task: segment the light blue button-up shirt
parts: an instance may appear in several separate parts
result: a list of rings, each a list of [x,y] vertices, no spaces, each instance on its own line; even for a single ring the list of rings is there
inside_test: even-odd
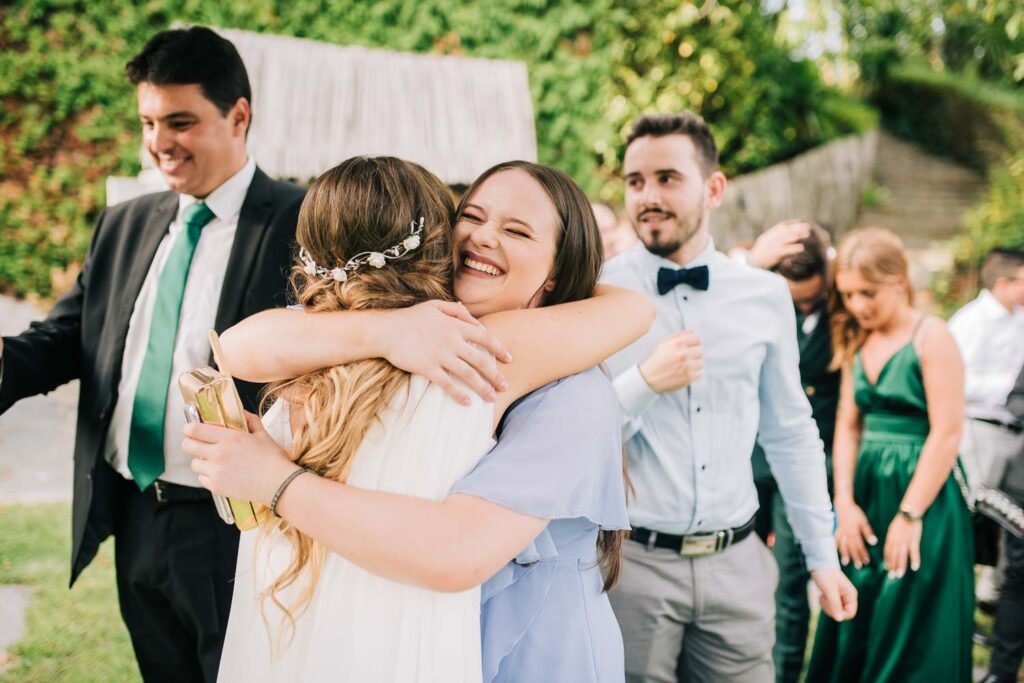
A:
[[[680,284],[664,296],[658,294],[656,280],[659,267],[678,268],[677,264],[650,253],[640,244],[606,263],[602,282],[648,293],[656,305],[657,317],[648,334],[608,361],[625,416],[630,477],[635,489],[629,508],[631,524],[670,534],[689,534],[741,526],[756,513],[758,502],[751,469],[751,452],[758,437],[785,501],[787,514],[810,570],[839,567],[833,536],[834,519],[827,489],[823,447],[800,383],[794,309],[783,277],[735,262],[716,250],[710,237],[708,247],[686,266],[708,265],[711,278],[708,292]],[[685,329],[694,331],[703,343],[704,375],[686,388],[661,394],[654,392],[639,373],[638,366],[667,336]]]

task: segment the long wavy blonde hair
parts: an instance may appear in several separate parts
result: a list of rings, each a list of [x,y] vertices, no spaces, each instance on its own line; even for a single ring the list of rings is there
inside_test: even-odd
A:
[[[454,210],[453,196],[441,180],[418,165],[392,157],[355,157],[322,174],[310,187],[299,213],[296,240],[320,266],[330,269],[345,264],[350,257],[365,251],[380,252],[410,237],[410,223],[424,219],[420,246],[401,258],[388,261],[381,269],[366,264],[342,282],[307,274],[299,262],[293,269],[291,283],[298,301],[308,312],[401,308],[432,299],[451,300],[451,221]],[[269,387],[264,406],[281,397],[300,407],[303,419],[294,431],[291,459],[327,479],[345,482],[360,444],[381,413],[408,384],[409,374],[380,359],[371,359],[316,371]],[[325,546],[280,520],[277,526],[293,547],[291,563],[261,595],[261,608],[269,598],[285,615],[279,645],[294,636],[295,619],[308,605],[323,568]],[[305,583],[290,604],[282,604],[278,593],[301,580]]]
[[[907,256],[902,242],[896,234],[884,228],[862,228],[850,232],[839,245],[834,264],[834,274],[846,270],[855,270],[868,281],[874,284],[884,284],[905,283],[907,303],[912,306],[914,301],[914,291],[910,282]],[[838,369],[851,361],[868,336],[868,331],[860,326],[856,319],[846,308],[837,287],[833,284],[829,304],[833,349],[832,369]]]

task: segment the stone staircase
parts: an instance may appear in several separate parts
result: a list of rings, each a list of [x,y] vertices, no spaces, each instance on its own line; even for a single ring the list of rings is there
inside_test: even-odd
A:
[[[981,198],[986,186],[984,175],[943,158],[932,155],[883,131],[879,134],[874,177],[874,184],[881,189],[882,200],[877,206],[863,207],[857,225],[890,228],[902,238],[910,254],[912,280],[920,292],[929,285],[935,275],[949,265],[951,258],[948,241],[964,229],[964,214]]]

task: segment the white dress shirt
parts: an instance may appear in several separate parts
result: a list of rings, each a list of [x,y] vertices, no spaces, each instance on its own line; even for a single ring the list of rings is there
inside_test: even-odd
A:
[[[636,491],[629,504],[631,524],[669,534],[689,534],[738,527],[751,518],[759,507],[751,469],[751,456],[756,436],[760,441],[785,501],[787,513],[810,570],[839,567],[833,536],[834,519],[828,494],[823,447],[800,382],[794,306],[783,277],[735,262],[716,250],[710,237],[708,247],[686,267],[708,265],[710,280],[708,292],[680,285],[662,297],[655,284],[659,267],[678,269],[679,265],[649,253],[641,243],[606,264],[602,282],[643,291],[654,301],[658,315],[649,333],[608,361],[626,418],[626,430],[630,475]],[[661,340],[685,328],[698,334],[704,351],[704,370],[701,379],[677,391],[658,394],[649,387],[637,368]]]
[[[174,242],[184,229],[183,217],[186,207],[204,200],[215,215],[202,229],[190,266],[181,306],[166,407],[164,434],[165,471],[158,479],[178,484],[199,487],[198,479],[190,467],[191,458],[181,450],[185,421],[184,404],[176,379],[186,371],[209,364],[210,348],[207,333],[214,327],[221,291],[241,209],[256,169],[255,163],[250,157],[243,167],[203,200],[180,194],[177,215],[159,246],[137,299],[129,322],[117,400],[108,434],[105,457],[125,478],[132,479],[127,461],[130,430],[135,394],[147,346],[160,276],[169,256]]]
[[[966,412],[969,417],[991,419],[1010,424],[1017,423],[1016,419],[1006,408],[1007,398],[1024,363],[1024,308],[1016,307],[1012,312],[1002,305],[989,290],[983,289],[977,297],[959,310],[949,319],[949,328],[957,343],[964,360]]]

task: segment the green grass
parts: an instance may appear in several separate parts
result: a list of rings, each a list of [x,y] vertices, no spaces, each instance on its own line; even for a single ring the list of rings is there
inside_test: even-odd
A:
[[[68,589],[70,545],[70,507],[66,504],[41,505],[0,507],[0,584],[19,584],[31,587],[31,598],[26,616],[26,630],[23,639],[8,650],[17,660],[0,678],[3,683],[68,681],[78,683],[102,683],[140,681],[128,635],[118,611],[111,541],[106,542],[94,562],[81,576],[72,590]]]

